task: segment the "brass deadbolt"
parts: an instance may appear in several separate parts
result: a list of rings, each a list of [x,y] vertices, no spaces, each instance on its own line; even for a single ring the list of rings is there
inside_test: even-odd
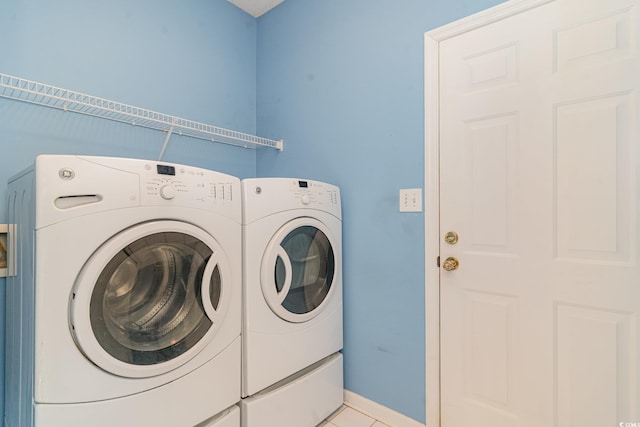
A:
[[[457,243],[459,239],[459,237],[457,233],[453,231],[450,231],[445,234],[444,239],[445,242],[451,245],[453,245]]]

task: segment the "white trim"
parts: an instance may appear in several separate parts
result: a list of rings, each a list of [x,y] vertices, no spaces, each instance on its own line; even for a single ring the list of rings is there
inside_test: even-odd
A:
[[[425,147],[424,151],[425,179],[425,308],[426,353],[426,418],[428,427],[440,427],[440,270],[435,263],[439,254],[440,238],[439,171],[439,43],[448,39],[490,24],[551,2],[556,0],[511,0],[504,3],[425,33],[424,37],[425,103]]]
[[[438,42],[425,33],[425,148],[424,153],[425,179],[425,296],[426,366],[425,370],[426,376],[426,417],[427,425],[436,427],[440,425],[440,355],[439,268],[436,262],[439,255],[439,147],[439,92],[438,85],[439,53]]]
[[[432,30],[424,34],[439,42],[476,29],[515,15],[551,2],[556,0],[511,0],[488,9],[479,12],[446,25]]]
[[[7,277],[8,273],[9,255],[9,250],[8,246],[9,244],[8,240],[9,224],[0,224],[0,235],[4,235],[4,237],[0,243],[1,247],[0,248],[4,253],[5,263],[5,267],[0,268],[0,277]]]
[[[362,413],[393,427],[425,427],[425,425],[414,419],[386,407],[345,389],[344,392],[344,404]]]

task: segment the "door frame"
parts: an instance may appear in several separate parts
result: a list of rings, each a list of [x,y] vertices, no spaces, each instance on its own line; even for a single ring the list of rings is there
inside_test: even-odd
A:
[[[462,34],[551,2],[556,0],[509,0],[501,4],[425,33],[424,38],[424,62],[425,140],[424,144],[425,226],[425,337],[426,409],[426,425],[430,427],[440,426],[440,291],[440,269],[437,264],[440,248],[440,173],[439,154],[440,150],[439,129],[439,57],[440,43]]]

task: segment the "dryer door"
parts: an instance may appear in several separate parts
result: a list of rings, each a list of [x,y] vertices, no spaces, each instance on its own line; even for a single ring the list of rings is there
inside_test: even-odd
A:
[[[320,314],[330,300],[335,289],[334,282],[337,267],[336,258],[338,248],[328,228],[318,220],[304,217],[293,220],[277,231],[268,246],[262,261],[261,272],[261,280],[263,295],[271,309],[282,319],[292,322],[304,322]]]
[[[105,370],[120,376],[141,378],[161,374],[172,370],[187,362],[206,346],[223,322],[231,294],[228,262],[221,248],[213,237],[201,229],[186,223],[174,221],[158,221],[139,225],[123,231],[101,246],[90,258],[76,281],[70,307],[71,328],[76,343],[88,359]]]

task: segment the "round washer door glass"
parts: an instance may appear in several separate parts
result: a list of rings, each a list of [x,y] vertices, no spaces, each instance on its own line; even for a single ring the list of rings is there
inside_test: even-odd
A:
[[[111,355],[121,361],[138,365],[151,365],[173,359],[193,347],[204,335],[211,326],[211,322],[206,315],[201,300],[201,285],[205,266],[214,251],[195,237],[175,232],[163,232],[140,238],[119,251],[100,274],[93,292],[90,305],[91,326],[102,347]],[[217,269],[210,279],[213,290],[211,304],[217,308],[220,291],[220,277]]]
[[[143,367],[158,373],[173,369],[195,355],[208,340],[220,320],[225,291],[223,287],[224,261],[220,248],[210,236],[197,228],[175,223],[163,231],[137,230],[135,238],[114,252],[94,280],[91,292],[78,286],[74,300],[74,312],[72,318],[77,341],[91,360],[109,371],[126,376],[144,376],[145,370],[135,371]],[[89,321],[89,328],[85,327],[85,316]],[[121,364],[132,369],[120,369]]]
[[[308,218],[294,220],[276,233],[263,260],[262,281],[263,293],[271,309],[282,318],[294,322],[303,322],[319,314],[332,293],[336,264],[334,251],[328,230],[318,221]]]

